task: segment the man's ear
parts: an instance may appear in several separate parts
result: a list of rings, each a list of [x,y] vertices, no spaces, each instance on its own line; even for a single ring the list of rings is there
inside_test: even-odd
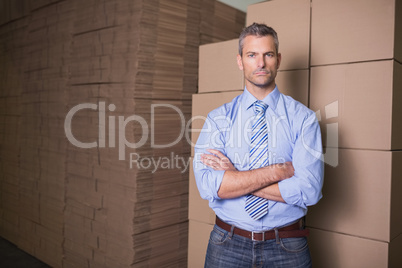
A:
[[[279,69],[281,61],[282,60],[281,53],[278,53],[277,60],[277,69]]]
[[[237,56],[237,63],[240,70],[243,70],[242,57],[239,53]]]

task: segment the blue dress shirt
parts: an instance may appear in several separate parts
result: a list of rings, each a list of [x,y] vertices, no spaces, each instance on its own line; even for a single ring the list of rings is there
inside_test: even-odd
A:
[[[206,149],[215,149],[220,151],[229,158],[237,170],[242,171],[249,170],[249,158],[251,127],[251,123],[254,116],[253,103],[257,100],[246,88],[242,94],[236,97],[230,102],[212,111],[208,115],[196,144],[193,164],[196,183],[202,198],[209,200],[209,205],[223,221],[249,231],[258,231],[267,230],[287,225],[296,221],[307,213],[307,207],[316,204],[322,196],[323,174],[324,165],[322,154],[322,145],[320,128],[315,113],[302,104],[288,96],[282,95],[276,87],[271,93],[262,100],[268,105],[265,117],[268,125],[269,164],[283,163],[291,160],[295,170],[294,176],[278,183],[281,194],[286,203],[269,201],[268,214],[258,220],[253,220],[244,209],[246,196],[230,199],[222,199],[217,195],[225,171],[212,169],[201,162],[200,154],[207,153]]]

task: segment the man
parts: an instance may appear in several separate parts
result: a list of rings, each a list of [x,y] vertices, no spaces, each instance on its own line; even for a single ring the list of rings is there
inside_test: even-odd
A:
[[[215,225],[210,237],[205,262],[205,267],[311,267],[311,260],[306,237],[309,231],[304,228],[303,219],[307,212],[307,207],[316,204],[322,196],[323,172],[322,149],[320,129],[314,112],[293,99],[280,93],[276,85],[275,80],[281,61],[281,55],[278,51],[279,44],[276,32],[266,25],[255,23],[243,30],[239,39],[239,52],[237,62],[245,77],[245,88],[243,93],[228,103],[210,112],[195,147],[194,170],[197,185],[202,198],[209,200],[209,204],[217,216]]]

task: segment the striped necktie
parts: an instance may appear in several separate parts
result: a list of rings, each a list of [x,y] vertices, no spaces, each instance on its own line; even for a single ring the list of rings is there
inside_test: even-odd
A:
[[[268,106],[268,105],[263,102],[258,100],[253,104],[256,115],[253,121],[250,154],[250,161],[249,168],[250,170],[259,168],[268,165],[268,136],[267,123],[265,117],[265,112]],[[250,194],[246,196],[245,209],[251,217],[256,221],[268,213],[268,200]]]

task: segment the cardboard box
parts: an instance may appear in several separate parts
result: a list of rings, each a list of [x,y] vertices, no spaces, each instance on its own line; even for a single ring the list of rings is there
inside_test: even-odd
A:
[[[400,89],[402,85],[402,64],[392,60],[315,67],[311,68],[310,104],[311,110],[320,111],[321,117],[321,128],[323,132],[323,141],[325,146],[332,147],[381,150],[395,150],[402,149],[402,108],[402,93]],[[340,133],[332,133],[327,132],[327,127],[331,124],[337,124]],[[340,140],[331,141],[326,137],[333,134]]]
[[[190,17],[193,18],[200,13],[201,24],[199,26],[195,31],[200,34],[200,38],[201,44],[214,43],[212,42],[223,41],[238,37],[239,34],[245,23],[246,12],[238,10],[218,1],[209,1],[196,2],[194,1],[186,3],[190,6],[195,6],[199,5],[199,8],[192,12]]]
[[[307,215],[307,225],[316,228],[380,241],[389,242],[402,234],[402,198],[400,194],[402,190],[402,182],[400,178],[401,171],[402,152],[339,149],[339,165],[335,167],[326,166],[325,173],[325,180],[323,188],[323,197],[317,205],[311,207]]]
[[[254,22],[260,23],[264,23],[274,28],[278,35],[279,41],[279,51],[282,55],[282,62],[279,70],[284,70],[305,69],[309,68],[310,46],[310,0],[279,0],[274,1],[268,1],[248,6],[246,26],[250,25]]]
[[[373,240],[332,232],[316,229],[310,229],[309,243],[312,259],[313,267],[337,268],[342,267],[363,267],[368,268],[391,267],[401,267],[402,265],[400,250],[402,243],[402,236],[401,236],[389,243]]]
[[[188,267],[195,268],[201,267],[200,268],[204,267],[205,259],[206,252],[210,235],[214,225],[199,222],[194,220],[189,220],[188,255]]]
[[[394,0],[358,0],[354,1],[342,0],[338,1],[324,0],[313,0],[312,5],[311,50],[311,65],[318,65],[387,59],[395,58],[401,62],[402,56],[402,21],[400,17],[402,16],[402,2]]]
[[[232,40],[199,46],[199,76],[198,93],[227,91],[232,90],[242,90],[244,87],[244,79],[243,72],[239,69],[237,64],[238,44],[238,39],[234,39]]]
[[[177,224],[159,228],[136,234],[133,236],[135,256],[133,260],[134,265],[143,261],[148,262],[148,265],[137,265],[141,267],[158,267],[165,266],[167,262],[163,266],[160,262],[159,256],[163,256],[164,259],[169,253],[172,258],[168,263],[172,263],[186,256],[188,244],[188,237],[187,237],[189,230],[187,221]],[[172,264],[166,266],[177,266]]]
[[[196,183],[193,169],[193,165],[191,161],[189,176],[189,212],[188,217],[190,221],[195,221],[203,223],[211,224],[215,224],[215,218],[216,216],[214,212],[209,206],[209,201],[201,198]]]
[[[309,86],[309,77],[310,73],[309,70],[303,70],[283,71],[279,70],[275,81],[280,92],[284,94],[292,97],[296,100],[307,106],[308,106]]]

